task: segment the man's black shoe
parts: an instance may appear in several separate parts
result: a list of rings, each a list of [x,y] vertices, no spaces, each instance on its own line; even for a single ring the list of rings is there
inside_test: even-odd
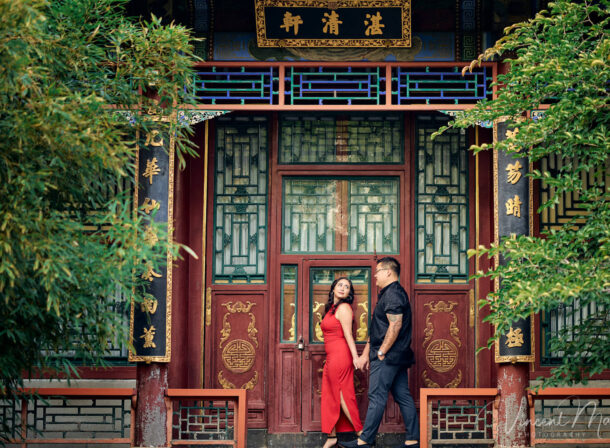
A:
[[[339,442],[339,446],[345,448],[362,448],[373,447],[373,445],[371,444],[366,443],[362,445],[358,445],[358,439],[354,439],[356,440],[348,441],[343,441]]]

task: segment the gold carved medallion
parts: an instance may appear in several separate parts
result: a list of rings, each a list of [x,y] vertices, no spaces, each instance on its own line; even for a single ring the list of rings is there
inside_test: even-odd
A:
[[[426,359],[427,363],[431,368],[440,373],[448,372],[456,366],[458,357],[458,349],[454,343],[446,339],[436,339],[431,342],[426,349]]]
[[[243,339],[234,339],[225,346],[222,352],[222,360],[226,368],[235,373],[243,373],[249,371],[252,367],[255,360],[256,354],[254,346],[249,342]]]

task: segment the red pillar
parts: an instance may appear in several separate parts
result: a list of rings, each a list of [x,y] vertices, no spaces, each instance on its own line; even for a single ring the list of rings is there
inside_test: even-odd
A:
[[[498,420],[496,448],[515,447],[529,447],[529,439],[530,429],[528,412],[529,412],[526,389],[529,384],[529,365],[524,363],[518,363],[514,364],[502,364],[498,365],[498,388],[500,397],[498,413]]]
[[[496,448],[506,448],[529,447],[530,429],[527,389],[529,385],[529,364],[525,362],[515,362],[509,363],[505,362],[497,364],[497,385],[500,398],[499,402],[496,444]],[[504,206],[499,200],[500,184],[505,194],[507,186],[505,179],[499,181],[499,174],[504,172],[504,165],[499,167],[500,154],[494,149],[494,193],[494,203],[496,226],[496,242],[510,234],[528,234],[528,222],[509,223],[506,216],[501,219],[498,211]],[[506,139],[506,128],[502,127],[500,133],[500,125],[497,121],[494,125],[494,142]],[[506,74],[511,67],[505,63],[499,63],[498,68],[498,74]],[[521,197],[528,192],[531,198],[531,184],[527,185],[522,184],[517,188],[521,188]],[[533,219],[528,210],[524,215],[528,219]],[[533,351],[524,357],[529,357],[533,356]],[[524,164],[527,172],[527,160]],[[515,356],[515,358],[522,358],[525,356]],[[496,340],[496,344],[500,344],[500,340]],[[527,340],[525,344],[531,344]],[[500,285],[496,283],[496,288]]]
[[[169,446],[166,429],[167,427],[167,410],[164,398],[168,387],[168,364],[154,363],[149,364],[139,363],[137,366],[137,395],[134,442],[136,447],[165,447]]]

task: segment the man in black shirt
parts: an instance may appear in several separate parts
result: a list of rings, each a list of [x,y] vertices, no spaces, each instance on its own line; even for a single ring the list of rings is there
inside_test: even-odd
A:
[[[403,446],[418,447],[419,433],[419,426],[416,409],[408,387],[407,368],[414,363],[414,355],[411,349],[412,317],[408,296],[399,282],[400,266],[397,260],[391,257],[385,257],[378,261],[375,276],[380,290],[377,303],[371,319],[370,338],[362,354],[355,362],[357,368],[367,368],[370,363],[369,386],[369,403],[363,431],[358,439],[350,442],[340,442],[341,446],[348,448],[373,446],[387,402],[389,392],[391,391],[395,402],[399,405],[406,429],[406,440]]]

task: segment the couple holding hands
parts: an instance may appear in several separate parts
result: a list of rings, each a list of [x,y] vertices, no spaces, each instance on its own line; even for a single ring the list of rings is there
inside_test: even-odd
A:
[[[397,260],[391,257],[385,257],[377,261],[375,275],[377,285],[380,289],[377,304],[372,314],[369,338],[362,355],[358,356],[352,332],[354,289],[350,280],[345,277],[338,278],[332,283],[321,326],[324,336],[326,359],[323,374],[321,400],[321,412],[322,432],[328,435],[324,448],[338,447],[373,447],[390,392],[401,410],[406,430],[406,441],[399,447],[419,448],[419,427],[415,405],[408,387],[407,368],[415,362],[411,348],[412,316],[407,294],[399,282],[400,266]],[[353,378],[354,369],[369,370],[369,402],[364,427],[360,419],[355,394]],[[359,438],[351,441],[338,441],[337,432],[355,431]]]

